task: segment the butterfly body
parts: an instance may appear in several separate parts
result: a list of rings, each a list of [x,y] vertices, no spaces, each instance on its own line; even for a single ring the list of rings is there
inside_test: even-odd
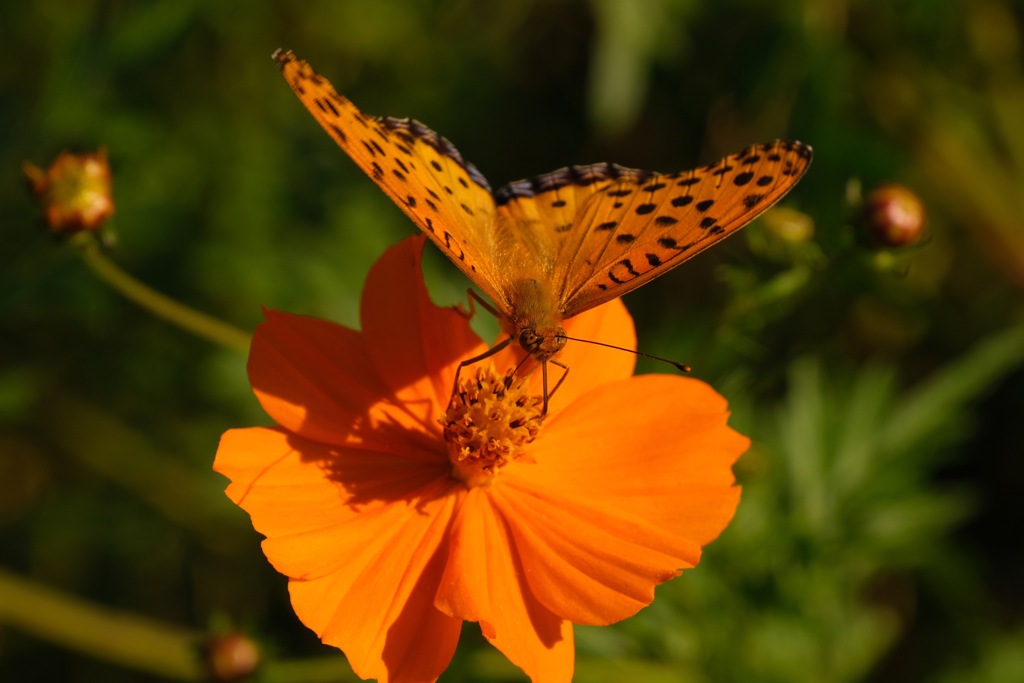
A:
[[[562,325],[563,315],[548,282],[542,279],[529,278],[516,280],[510,285],[511,302],[508,314],[502,316],[502,324],[505,331],[522,348],[539,362],[544,362],[552,358],[566,345],[566,333]]]
[[[751,146],[712,165],[666,175],[607,163],[566,167],[540,176],[513,182],[493,192],[486,178],[444,138],[416,120],[367,116],[334,90],[331,84],[290,52],[279,50],[273,55],[291,88],[330,136],[493,303],[509,336],[540,363],[551,360],[566,343],[562,321],[635,289],[739,230],[786,194],[795,185],[811,163],[812,148],[800,142],[779,141]]]

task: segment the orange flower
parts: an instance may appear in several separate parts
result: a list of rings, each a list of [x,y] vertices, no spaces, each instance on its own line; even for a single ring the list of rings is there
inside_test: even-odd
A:
[[[214,469],[232,479],[226,494],[250,514],[270,563],[287,577],[296,614],[327,643],[343,649],[357,675],[387,681],[433,681],[453,656],[462,621],[478,621],[485,637],[536,681],[571,681],[574,655],[572,624],[610,624],[632,615],[652,601],[656,586],[698,563],[702,546],[715,538],[731,519],[740,496],[730,469],[749,441],[728,428],[725,400],[703,382],[678,376],[634,376],[632,355],[571,341],[560,358],[572,368],[541,424],[538,372],[519,382],[492,368],[512,369],[522,356],[510,349],[462,371],[458,395],[450,402],[457,363],[486,349],[459,313],[431,304],[418,266],[424,238],[415,236],[390,249],[370,271],[362,298],[362,333],[316,319],[270,311],[254,334],[248,369],[255,393],[278,427],[229,430],[222,438]],[[567,321],[569,335],[635,348],[633,325],[623,305],[616,301]]]

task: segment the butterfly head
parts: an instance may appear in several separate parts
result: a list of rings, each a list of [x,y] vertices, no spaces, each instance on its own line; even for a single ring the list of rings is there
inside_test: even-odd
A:
[[[546,362],[562,350],[566,343],[566,331],[561,326],[549,326],[540,328],[524,327],[518,333],[517,342],[524,350],[539,362]]]

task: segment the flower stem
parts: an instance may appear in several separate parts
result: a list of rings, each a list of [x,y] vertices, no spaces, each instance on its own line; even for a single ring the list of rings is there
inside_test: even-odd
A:
[[[197,647],[202,635],[145,618],[100,607],[79,598],[65,594],[0,569],[0,621],[50,642],[139,671],[144,671],[170,679],[186,681],[203,680],[204,674]]]
[[[251,337],[239,329],[186,306],[154,290],[127,273],[104,255],[95,241],[89,239],[78,242],[80,254],[87,266],[101,279],[132,301],[156,315],[198,336],[232,350],[247,354]]]

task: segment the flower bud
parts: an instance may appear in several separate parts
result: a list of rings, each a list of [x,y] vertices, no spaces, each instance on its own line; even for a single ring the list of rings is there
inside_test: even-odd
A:
[[[912,190],[897,184],[885,184],[876,188],[868,194],[860,208],[856,224],[856,228],[861,239],[870,246],[888,248],[897,248],[912,245],[920,240],[924,232],[927,220],[925,208],[919,197]]]
[[[111,175],[105,150],[101,149],[95,153],[78,155],[63,151],[46,171],[27,162],[22,166],[36,200],[43,207],[45,224],[55,233],[70,234],[82,231],[97,231],[114,212],[114,204],[111,191]]]
[[[252,674],[258,666],[260,657],[258,646],[249,638],[238,633],[232,632],[212,637],[207,644],[206,650],[207,666],[212,680],[225,683],[242,680]]]

